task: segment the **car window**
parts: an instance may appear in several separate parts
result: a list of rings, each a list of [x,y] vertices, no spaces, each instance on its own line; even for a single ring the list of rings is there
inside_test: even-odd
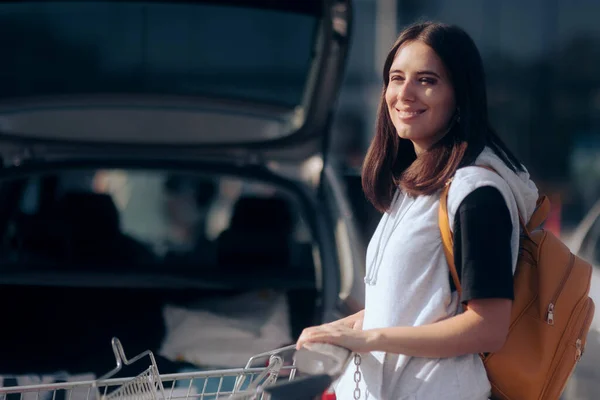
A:
[[[268,9],[254,9],[222,5],[217,2],[202,4],[191,2],[156,2],[96,1],[92,2],[20,1],[0,3],[0,99],[27,96],[112,93],[131,94],[210,95],[288,105],[299,104],[311,59],[312,39],[317,20],[313,16]]]
[[[321,291],[312,236],[296,194],[267,183],[253,180],[160,169],[110,169],[64,170],[2,181],[0,199],[15,198],[10,207],[2,207],[3,214],[10,210],[10,219],[1,231],[0,252],[0,304],[11,304],[1,315],[13,328],[4,331],[0,345],[0,383],[3,375],[34,374],[59,371],[94,373],[98,377],[115,367],[109,346],[111,337],[118,337],[131,355],[150,349],[158,357],[161,373],[181,372],[193,362],[196,366],[231,368],[243,366],[249,356],[293,343],[305,327],[318,324]],[[33,299],[35,306],[26,305]]]
[[[64,171],[59,174],[38,176],[29,180],[7,230],[3,258],[17,262],[46,262],[76,265],[128,266],[138,268],[149,265],[170,268],[187,265],[191,268],[234,268],[253,265],[267,268],[294,265],[310,266],[312,237],[297,203],[289,193],[264,183],[247,180],[201,176],[197,174],[156,170],[135,170],[99,169]]]
[[[600,215],[598,215],[596,219],[584,238],[581,248],[580,253],[581,256],[597,266],[600,266]]]

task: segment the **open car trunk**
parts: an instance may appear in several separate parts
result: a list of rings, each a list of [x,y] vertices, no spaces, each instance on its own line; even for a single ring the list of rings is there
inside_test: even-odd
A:
[[[47,372],[56,368],[101,373],[111,360],[110,337],[118,335],[129,352],[151,349],[158,353],[170,337],[165,307],[174,305],[195,311],[205,299],[232,298],[252,292],[267,309],[260,315],[273,315],[267,305],[279,303],[260,297],[264,289],[283,294],[287,310],[287,330],[267,347],[289,344],[278,341],[292,341],[302,327],[318,322],[321,308],[333,308],[338,295],[335,243],[324,206],[316,201],[316,185],[301,177],[294,182],[272,174],[275,166],[297,166],[312,158],[311,179],[321,174],[323,163],[318,162],[325,148],[348,49],[351,18],[350,0],[314,0],[292,1],[265,0],[87,1],[0,1],[0,154],[2,158],[0,204],[1,256],[0,269],[0,300],[5,307],[0,348],[0,373]],[[242,296],[239,309],[225,305],[227,317],[245,330],[246,338],[260,337],[264,333],[248,322],[247,303]],[[219,366],[220,359],[208,360],[183,352],[169,354],[171,361],[190,360],[199,365]],[[216,200],[209,194],[211,183],[217,183]]]
[[[301,160],[324,151],[329,123],[343,76],[351,12],[349,0],[274,1],[270,0],[122,1],[0,1],[0,107],[0,138],[4,143],[5,160],[14,160],[6,150],[26,152],[37,159],[58,154],[66,155],[159,149],[164,153],[207,155],[245,161],[249,157],[262,160],[285,159]]]
[[[117,335],[129,353],[135,354],[149,349],[158,354],[160,373],[177,372],[191,363],[198,367],[238,367],[246,361],[246,354],[261,352],[293,343],[304,327],[318,323],[322,276],[316,268],[315,251],[326,240],[318,234],[318,206],[292,183],[253,175],[222,175],[217,172],[164,168],[150,164],[133,168],[100,165],[31,171],[0,180],[2,252],[0,267],[0,301],[4,323],[0,345],[0,375],[55,373],[63,369],[71,374],[88,373],[100,375],[114,367],[114,357],[110,348],[110,339]],[[248,347],[247,353],[235,348],[236,343]]]

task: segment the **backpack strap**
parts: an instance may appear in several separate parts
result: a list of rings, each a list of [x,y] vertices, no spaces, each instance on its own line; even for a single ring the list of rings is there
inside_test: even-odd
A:
[[[536,208],[529,221],[527,224],[527,227],[530,232],[540,227],[545,221],[550,212],[551,206],[549,199],[546,195],[541,195],[538,199],[536,204]]]
[[[455,287],[457,290],[460,298],[462,291],[460,282],[454,261],[453,248],[453,237],[451,229],[447,207],[448,194],[450,186],[451,180],[446,183],[446,184],[442,191],[440,199],[440,203],[438,211],[438,216],[439,224],[442,240],[443,248],[450,271]]]
[[[453,246],[454,244],[452,230],[451,232],[447,205],[450,186],[452,179],[445,184],[440,197],[440,204],[438,212],[438,222],[440,229],[442,240],[443,248],[450,271],[454,284],[460,296],[462,292],[460,282],[454,261]],[[540,226],[545,220],[550,210],[550,203],[547,196],[543,195],[538,198],[536,205],[536,209],[527,224],[519,211],[519,219],[521,228],[524,234],[528,239],[532,240],[530,232]],[[477,166],[491,171],[498,174],[493,168],[486,166]]]

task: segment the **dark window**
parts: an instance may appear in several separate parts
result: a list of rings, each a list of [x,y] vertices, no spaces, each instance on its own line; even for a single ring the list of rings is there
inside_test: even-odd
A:
[[[138,168],[134,169],[109,169],[67,170],[2,181],[0,188],[2,239],[0,246],[0,303],[6,304],[1,317],[11,322],[11,329],[4,330],[0,347],[0,375],[43,374],[57,372],[104,374],[115,366],[109,345],[111,337],[117,336],[132,356],[149,349],[156,355],[161,373],[182,372],[193,362],[198,367],[239,367],[247,361],[246,355],[230,348],[232,341],[249,346],[243,350],[259,353],[293,343],[304,327],[318,323],[316,311],[319,297],[313,260],[313,242],[296,197],[288,191],[264,182],[188,172]],[[216,355],[206,362],[206,353]],[[202,330],[202,335],[189,335]],[[3,223],[9,213],[8,224]]]
[[[136,94],[204,95],[247,99],[293,106],[300,102],[311,58],[313,32],[317,21],[314,16],[267,9],[256,9],[208,4],[107,1],[100,2],[1,2],[0,8],[0,99],[25,96],[113,93]]]
[[[313,244],[310,231],[296,201],[289,193],[259,182],[231,178],[205,177],[196,174],[172,172],[165,170],[129,170],[102,169],[62,171],[58,174],[46,174],[33,178],[23,187],[18,209],[11,213],[1,258],[5,265],[37,268],[45,264],[82,271],[111,268],[120,270],[125,267],[141,271],[186,271],[197,272],[211,268],[224,270],[248,267],[268,269],[311,265]]]

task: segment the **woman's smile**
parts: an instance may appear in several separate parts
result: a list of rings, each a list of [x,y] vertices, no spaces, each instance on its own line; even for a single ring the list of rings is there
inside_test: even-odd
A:
[[[404,122],[409,122],[413,120],[414,120],[421,115],[426,111],[425,109],[419,110],[400,110],[396,108],[395,110],[396,110],[399,119]]]

